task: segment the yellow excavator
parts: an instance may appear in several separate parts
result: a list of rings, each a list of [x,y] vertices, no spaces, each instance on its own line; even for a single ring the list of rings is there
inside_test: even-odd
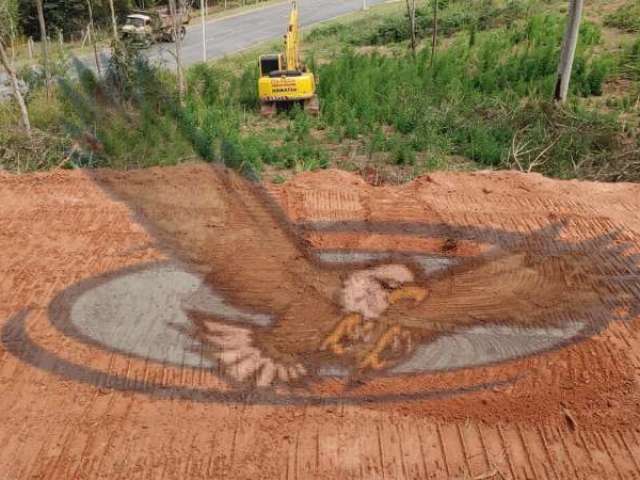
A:
[[[305,111],[316,115],[320,109],[316,94],[316,81],[315,77],[300,60],[300,38],[297,2],[293,0],[289,20],[288,30],[284,38],[284,53],[263,55],[259,59],[260,76],[258,82],[258,91],[261,104],[261,112],[263,116],[271,117],[279,110],[285,110],[297,103],[302,105]]]

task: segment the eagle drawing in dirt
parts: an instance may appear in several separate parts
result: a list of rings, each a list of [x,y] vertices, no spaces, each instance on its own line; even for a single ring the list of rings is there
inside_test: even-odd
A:
[[[408,255],[396,254],[390,259],[358,266],[328,267],[317,260],[300,231],[294,231],[272,199],[261,188],[228,171],[211,168],[207,191],[202,193],[198,206],[190,204],[168,219],[165,204],[155,195],[142,195],[142,190],[114,181],[109,186],[128,202],[136,206],[175,253],[203,270],[204,286],[220,294],[229,305],[270,318],[265,324],[241,322],[190,307],[188,313],[193,325],[192,335],[203,345],[204,354],[214,360],[229,381],[255,387],[302,383],[313,378],[321,367],[340,368],[354,378],[386,371],[409,359],[419,345],[434,341],[441,336],[476,325],[552,326],[566,318],[594,308],[598,301],[597,275],[580,256],[575,254],[537,255],[512,249],[507,253],[495,247],[479,257],[457,259],[456,265],[430,275]],[[214,213],[225,220],[211,227],[202,219]]]

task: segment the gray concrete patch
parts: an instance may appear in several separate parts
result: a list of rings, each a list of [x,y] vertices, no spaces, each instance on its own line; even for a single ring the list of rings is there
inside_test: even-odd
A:
[[[212,314],[225,319],[265,327],[273,324],[273,318],[271,315],[255,313],[247,313],[225,303],[224,299],[211,291],[209,287],[205,285],[200,285],[202,286],[182,301],[182,306],[184,310],[192,310],[208,314]]]
[[[322,365],[317,369],[316,374],[321,377],[327,377],[332,378],[330,377],[341,378],[346,377],[351,371],[345,367],[340,365],[335,365],[329,364],[327,365]]]
[[[328,264],[360,264],[369,262],[386,261],[391,261],[398,256],[397,253],[389,252],[365,252],[343,251],[326,251],[318,253],[318,257],[321,262]],[[456,259],[448,257],[432,255],[416,255],[407,255],[406,257],[420,266],[423,270],[424,274],[428,276],[451,267],[459,262]]]
[[[79,333],[94,341],[112,349],[157,361],[194,367],[212,367],[212,363],[198,353],[200,345],[184,332],[192,326],[187,314],[187,308],[214,315],[223,320],[268,325],[271,319],[268,315],[248,313],[226,304],[222,298],[203,285],[199,277],[175,265],[161,265],[116,277],[85,292],[76,300],[71,309],[71,321]]]
[[[70,320],[80,334],[110,349],[160,362],[199,368],[209,368],[215,366],[213,362],[200,354],[201,345],[187,333],[193,327],[187,312],[193,310],[214,316],[218,319],[247,326],[267,327],[275,321],[271,315],[245,311],[226,303],[223,298],[203,283],[201,278],[174,264],[163,264],[117,276],[82,293],[71,307]],[[475,367],[512,360],[558,347],[579,335],[586,325],[579,322],[572,322],[561,327],[545,328],[528,328],[500,325],[478,326],[443,336],[430,343],[418,346],[411,358],[390,370],[391,374],[434,372]],[[324,252],[319,257],[328,263],[345,263],[384,259],[391,254],[373,254],[365,252],[335,253]],[[448,259],[425,256],[416,256],[426,272],[448,268]],[[348,370],[332,365],[322,365],[317,372],[321,376],[344,377]]]
[[[390,372],[398,374],[405,373],[433,372],[481,366],[514,359],[551,349],[560,345],[578,336],[584,327],[584,323],[574,322],[558,328],[524,328],[520,327],[491,325],[485,326],[478,326],[441,337],[430,343],[421,345],[417,348],[411,359],[393,368]]]

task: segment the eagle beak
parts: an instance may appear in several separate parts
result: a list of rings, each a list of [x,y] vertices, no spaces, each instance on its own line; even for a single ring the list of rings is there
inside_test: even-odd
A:
[[[424,288],[415,286],[407,286],[398,288],[389,293],[388,298],[390,304],[395,304],[400,302],[404,300],[413,300],[416,304],[422,302],[426,297],[428,293],[428,290]]]

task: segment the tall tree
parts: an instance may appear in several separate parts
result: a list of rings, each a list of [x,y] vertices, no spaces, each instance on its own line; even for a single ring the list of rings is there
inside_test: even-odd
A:
[[[435,56],[437,40],[438,26],[438,4],[439,0],[432,0],[433,4],[433,14],[432,37],[432,50],[431,54],[430,65],[433,66]]]
[[[22,123],[28,136],[31,137],[32,133],[28,112],[24,98],[19,88],[19,84],[15,70],[6,52],[4,41],[1,37],[0,40],[0,62],[4,68],[11,82],[13,95],[19,107]]]
[[[202,49],[202,58],[203,62],[207,62],[206,27],[205,17],[206,15],[205,11],[206,9],[206,0],[200,0],[201,17],[202,39],[203,44]]]
[[[51,97],[51,81],[50,74],[51,76],[48,49],[48,39],[43,6],[43,0],[35,0],[36,4],[40,33],[41,46],[42,46],[43,65],[47,95],[47,97]]]
[[[581,20],[584,3],[584,0],[569,0],[569,8],[567,22],[562,47],[560,60],[558,68],[556,86],[554,96],[556,101],[562,103],[566,101],[568,93],[578,39]]]
[[[92,5],[91,0],[87,0],[87,4],[89,16],[89,26],[91,38],[90,41],[92,42],[93,46],[95,60],[97,71],[99,76],[101,76],[101,68],[96,41],[97,43],[95,28]]]
[[[179,101],[182,102],[185,92],[185,87],[182,63],[182,54],[181,50],[182,38],[181,34],[182,26],[182,17],[185,13],[185,9],[184,0],[178,0],[180,9],[178,10],[176,6],[176,0],[169,0],[169,4],[170,14],[172,18],[173,26],[173,35],[176,48],[176,52],[175,56],[176,60],[177,76]]]
[[[113,0],[109,0],[109,6],[110,10],[112,27],[113,31],[113,37],[116,42],[118,39],[118,33],[116,17],[115,12],[114,4]]]
[[[17,75],[12,61],[7,53],[6,44],[7,39],[11,39],[15,34],[14,26],[15,22],[15,11],[8,1],[0,2],[0,64],[6,72],[11,84],[12,92],[20,110],[21,120],[27,134],[31,137],[31,126],[27,108],[24,98],[20,90]]]
[[[409,24],[410,34],[410,46],[413,54],[415,55],[416,51],[417,44],[416,37],[416,0],[406,0],[406,4]]]
[[[0,21],[4,25],[8,25],[8,31],[2,31],[0,27],[0,36],[4,35],[4,39],[8,39],[8,45],[11,50],[11,57],[12,63],[15,59],[15,42],[17,35],[17,30],[18,6],[16,1],[8,0],[3,1],[0,14]]]

